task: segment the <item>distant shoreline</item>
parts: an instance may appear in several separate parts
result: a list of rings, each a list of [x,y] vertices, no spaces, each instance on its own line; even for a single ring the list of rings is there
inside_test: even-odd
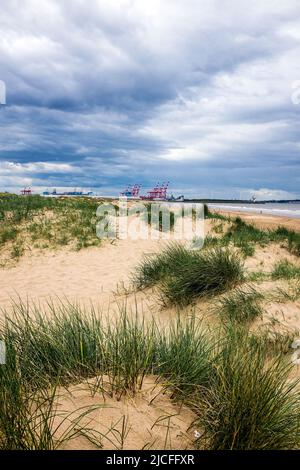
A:
[[[224,211],[235,212],[248,213],[281,217],[287,218],[300,219],[300,204],[298,203],[291,204],[291,203],[284,204],[280,203],[258,204],[244,205],[246,204],[218,204],[212,203],[207,205],[211,209],[215,209]]]
[[[285,227],[290,230],[293,230],[300,233],[300,218],[295,217],[277,216],[279,215],[263,214],[250,212],[223,210],[224,209],[212,208],[210,207],[210,211],[224,215],[228,217],[240,217],[244,220],[255,225],[256,226],[261,229],[275,229],[280,226]]]
[[[252,201],[248,199],[247,200],[227,199],[211,199],[193,198],[187,199],[186,197],[185,201],[188,202],[195,202],[211,204],[247,204],[251,205],[262,204],[271,204],[269,203],[278,204],[293,204],[297,203],[300,204],[300,199],[280,200],[260,200]]]

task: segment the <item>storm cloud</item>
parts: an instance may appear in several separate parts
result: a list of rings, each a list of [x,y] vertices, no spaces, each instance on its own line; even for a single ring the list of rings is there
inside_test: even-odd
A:
[[[17,190],[24,185],[31,185],[38,191],[47,187],[74,187],[93,188],[101,193],[116,194],[125,184],[138,182],[147,188],[159,180],[171,180],[173,190],[190,196],[227,197],[250,197],[253,193],[264,199],[275,197],[299,197],[300,103],[292,96],[300,90],[300,9],[298,0],[279,2],[272,0],[244,2],[233,0],[151,0],[95,0],[88,2],[81,0],[1,0],[0,22],[0,79],[6,84],[6,105],[0,107],[0,190]]]

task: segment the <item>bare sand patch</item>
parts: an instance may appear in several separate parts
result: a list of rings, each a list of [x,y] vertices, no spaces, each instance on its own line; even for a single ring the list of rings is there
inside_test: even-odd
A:
[[[269,274],[273,269],[275,264],[283,260],[287,260],[292,263],[300,266],[300,262],[298,257],[290,253],[283,247],[275,243],[271,243],[263,247],[256,244],[254,256],[246,258],[245,263],[246,268],[249,272],[261,270]]]
[[[15,266],[8,269],[0,269],[0,304],[2,308],[10,305],[12,299],[22,298],[29,301],[46,303],[48,299],[64,298],[70,301],[78,301],[86,304],[93,303],[108,303],[113,297],[113,293],[121,286],[128,286],[132,271],[144,255],[159,251],[162,242],[158,241],[144,240],[133,241],[129,240],[119,240],[114,243],[104,242],[102,246],[87,248],[77,252],[64,249],[58,250],[47,250],[23,256]]]
[[[127,394],[122,396],[119,400],[106,394],[102,394],[99,390],[93,391],[94,383],[90,379],[89,384],[80,384],[68,387],[68,389],[58,389],[60,396],[58,400],[57,414],[54,425],[57,426],[63,418],[71,413],[70,419],[74,420],[83,411],[83,407],[87,409],[97,407],[79,422],[85,425],[85,434],[89,435],[87,429],[93,429],[92,435],[95,443],[83,435],[67,441],[63,449],[75,449],[85,450],[97,448],[97,442],[104,449],[122,449],[126,450],[155,449],[192,449],[193,433],[191,425],[197,416],[189,408],[173,401],[169,392],[156,382],[155,377],[145,377],[141,390],[134,395]],[[68,424],[68,420],[59,430],[61,434]]]

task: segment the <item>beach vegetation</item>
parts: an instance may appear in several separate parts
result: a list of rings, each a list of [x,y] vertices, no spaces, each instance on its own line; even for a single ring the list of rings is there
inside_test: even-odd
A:
[[[300,279],[300,267],[297,266],[285,259],[280,261],[276,263],[271,274],[273,279],[291,279],[296,278]]]
[[[171,303],[181,305],[190,304],[193,300],[206,295],[210,295],[222,292],[233,287],[242,281],[244,276],[243,269],[243,264],[238,254],[227,249],[215,248],[200,251],[196,250],[188,250],[181,245],[176,243],[170,245],[160,253],[153,257],[144,259],[141,264],[137,267],[134,277],[134,283],[138,288],[147,287],[156,283],[161,293],[162,299],[164,303]]]
[[[0,367],[0,449],[59,449],[63,442],[78,435],[87,436],[91,428],[86,429],[81,419],[95,409],[89,407],[81,409],[79,415],[61,414],[57,407],[58,389],[94,379],[91,389],[92,394],[109,395],[119,400],[125,393],[135,394],[141,387],[146,376],[154,375],[164,388],[171,391],[173,399],[189,406],[196,415],[196,421],[192,424],[202,431],[194,446],[209,449],[287,449],[298,448],[300,435],[299,420],[300,403],[296,383],[288,378],[291,367],[277,355],[270,357],[269,345],[262,341],[254,341],[248,329],[234,322],[212,332],[194,316],[183,318],[179,316],[164,328],[153,321],[147,321],[143,316],[122,310],[114,322],[93,309],[85,311],[75,305],[62,303],[59,307],[50,306],[52,315],[44,315],[39,308],[17,303],[12,314],[7,314],[0,328],[0,336],[6,345],[6,361]],[[64,433],[57,433],[57,423],[70,423]],[[101,443],[101,436],[95,437],[94,431],[89,439]]]
[[[283,361],[277,356],[270,360],[265,346],[261,343],[253,343],[247,330],[230,326],[227,330],[225,341],[215,363],[210,387],[204,391],[200,390],[201,399],[195,400],[198,404],[199,426],[204,427],[204,434],[199,443],[204,440],[206,446],[213,450],[255,450],[294,449],[299,446],[300,432],[300,396],[297,389],[298,381],[288,379],[292,365]]]
[[[33,244],[35,248],[43,249],[47,241],[47,247],[54,249],[63,246],[68,246],[72,249],[78,250],[86,247],[99,245],[101,241],[96,234],[96,210],[100,202],[90,198],[68,197],[47,198],[38,195],[20,196],[10,194],[0,196],[1,215],[0,220],[0,247],[5,248],[9,243],[11,247],[11,257],[17,261]]]
[[[241,323],[251,322],[257,318],[262,316],[263,311],[262,306],[262,301],[264,297],[262,293],[252,286],[240,286],[226,294],[223,295],[216,303],[215,309],[221,316],[221,318],[225,321]]]

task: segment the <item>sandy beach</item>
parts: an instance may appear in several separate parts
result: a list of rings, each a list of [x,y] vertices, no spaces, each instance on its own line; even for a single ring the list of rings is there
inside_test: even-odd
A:
[[[145,257],[152,256],[161,251],[169,242],[165,240],[129,240],[104,241],[99,247],[89,247],[78,252],[63,248],[55,250],[30,250],[19,261],[9,268],[0,269],[0,309],[10,309],[13,302],[23,301],[38,305],[47,310],[48,303],[75,302],[89,309],[91,304],[103,312],[110,310],[112,315],[119,311],[121,305],[125,302],[129,308],[135,310],[137,304],[144,314],[155,317],[161,321],[166,321],[176,315],[176,311],[172,308],[160,310],[155,293],[144,291],[138,292],[132,291],[132,276],[135,269]],[[262,248],[257,246],[254,256],[246,259],[245,266],[250,271],[254,271],[260,268],[269,273],[275,264],[282,259],[286,259],[293,263],[299,264],[299,259],[275,243]],[[234,218],[239,216],[244,220],[262,229],[272,229],[283,226],[291,230],[300,231],[300,220],[262,215],[217,211],[225,215]],[[206,219],[205,224],[205,235],[221,236],[214,229],[221,223],[216,219]],[[197,304],[201,312],[206,302],[201,301]],[[295,327],[300,328],[300,317],[298,321],[293,320]],[[221,222],[225,228],[231,226],[226,222]]]
[[[300,218],[295,218],[283,217],[270,215],[251,213],[247,213],[240,211],[229,211],[218,209],[212,209],[212,213],[213,212],[219,213],[232,218],[239,217],[248,222],[253,224],[259,228],[264,229],[273,229],[281,226],[295,231],[300,232]]]
[[[26,242],[21,256],[2,266],[0,270],[0,300],[1,316],[8,314],[21,302],[27,304],[29,313],[33,315],[33,306],[45,317],[51,317],[53,311],[61,305],[77,305],[83,315],[93,309],[99,318],[104,314],[106,323],[113,324],[124,310],[150,322],[153,318],[157,324],[167,328],[179,315],[183,320],[194,316],[210,331],[219,330],[220,322],[215,313],[216,306],[222,295],[198,297],[188,306],[166,305],[162,304],[162,294],[156,286],[143,289],[134,288],[132,280],[137,267],[146,259],[153,259],[165,250],[169,242],[163,239],[153,240],[105,240],[96,246],[88,246],[76,251],[72,244],[65,246],[32,246],[29,240],[31,225],[23,238]],[[97,434],[110,436],[101,440],[101,447],[105,449],[119,448],[130,449],[153,448],[193,448],[193,425],[196,415],[189,407],[173,400],[166,383],[148,374],[137,393],[125,392],[117,399],[109,393],[109,377],[100,395],[91,393],[97,378],[57,389],[59,410],[78,416],[82,406],[96,408],[83,422]],[[280,297],[278,292],[286,292],[294,287],[292,281],[285,279],[273,279],[272,274],[276,266],[283,261],[300,270],[299,256],[289,251],[287,243],[271,241],[265,244],[256,243],[250,254],[243,254],[240,246],[229,245],[231,251],[243,257],[243,267],[246,278],[246,286],[256,289],[263,295],[261,316],[253,321],[251,329],[255,335],[267,330],[272,335],[285,334],[289,338],[300,334],[300,305],[298,297],[293,300]],[[246,222],[264,230],[283,227],[300,232],[300,220],[254,214],[218,211],[231,219],[207,218],[204,222],[205,235],[215,243],[222,240],[230,230],[234,230],[235,224],[234,220],[238,215]],[[98,446],[81,435],[61,445],[66,449],[94,449]],[[120,444],[119,437],[122,427],[126,429],[126,442]],[[2,251],[3,259],[8,256],[11,242],[7,242]],[[292,373],[298,378],[300,371],[296,367]],[[56,416],[55,423],[61,423],[61,417]]]
[[[0,47],[0,456],[10,464],[55,462],[128,466],[139,470],[151,466],[207,464],[222,455],[222,464],[249,461],[253,464],[280,451],[300,450],[300,93],[300,8],[297,0],[255,2],[191,0],[131,0],[107,1],[35,0],[13,1],[1,1]],[[296,467],[297,453],[285,452],[282,462]]]

